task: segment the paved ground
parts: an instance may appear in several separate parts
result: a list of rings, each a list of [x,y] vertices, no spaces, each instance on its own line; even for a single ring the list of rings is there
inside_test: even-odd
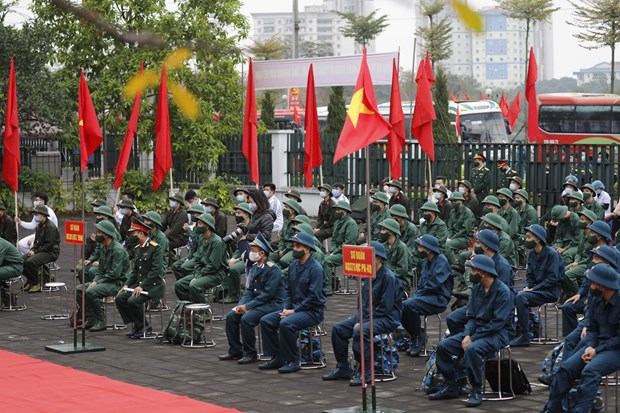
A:
[[[327,351],[328,367],[322,370],[309,370],[290,375],[259,371],[255,365],[240,366],[233,362],[220,362],[216,356],[227,352],[223,321],[214,322],[214,335],[218,346],[208,349],[189,349],[178,346],[159,344],[152,340],[131,340],[126,338],[123,330],[87,334],[87,342],[106,346],[106,352],[71,355],[61,355],[44,350],[46,345],[72,342],[73,332],[67,321],[45,321],[40,316],[48,312],[48,304],[44,294],[28,294],[28,310],[19,312],[0,312],[0,348],[127,382],[182,395],[246,412],[314,412],[330,409],[361,405],[361,389],[349,387],[346,382],[322,382],[320,377],[335,366],[329,335],[322,338],[323,348]],[[430,402],[424,393],[418,390],[423,375],[425,359],[401,356],[397,380],[387,383],[377,383],[378,405],[409,411],[440,412],[466,410],[463,401]],[[480,409],[467,409],[467,412],[532,412],[541,410],[548,394],[546,387],[538,384],[536,378],[540,371],[540,364],[551,346],[532,346],[525,349],[513,349],[513,358],[521,363],[533,387],[533,394],[502,402],[485,402]],[[349,316],[355,309],[355,296],[334,296],[329,298],[324,326],[329,333],[334,323]],[[72,286],[73,247],[63,244],[59,261],[60,269],[57,273],[57,280]],[[174,303],[173,274],[167,274],[167,299],[169,304]],[[430,320],[431,337],[436,340],[437,320]],[[61,232],[64,232],[64,219],[61,217]],[[614,406],[614,399],[609,399],[609,406]],[[218,304],[215,309],[216,315],[221,310]],[[108,308],[110,322],[112,308]]]

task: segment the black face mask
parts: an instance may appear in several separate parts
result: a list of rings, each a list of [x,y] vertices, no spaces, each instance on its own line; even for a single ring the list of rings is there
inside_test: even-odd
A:
[[[474,250],[475,254],[479,255],[484,254],[484,249],[480,246],[474,246]]]
[[[590,287],[590,295],[594,296],[592,297],[597,297],[602,295],[602,291],[601,290]]]
[[[475,167],[479,167],[483,164],[479,161],[475,161],[474,164]]]
[[[381,232],[380,235],[380,241],[383,243],[387,242],[390,236],[388,232]]]
[[[515,200],[513,205],[515,206],[513,207],[520,207],[522,205],[522,201],[520,200]]]
[[[245,218],[244,217],[240,215],[236,215],[235,218],[236,223],[240,223],[244,222]]]
[[[422,259],[426,259],[427,257],[427,251],[418,249],[420,250],[417,250],[417,254],[418,258]]]
[[[139,237],[136,235],[131,235],[127,237],[126,241],[130,244],[137,244],[139,241]]]
[[[499,198],[499,203],[502,208],[507,202],[507,200],[503,198],[501,198],[500,200]]]
[[[198,234],[202,235],[206,233],[207,229],[205,226],[196,226],[195,231]]]
[[[303,250],[293,250],[292,254],[294,259],[301,259],[305,254],[305,250],[301,249]]]
[[[104,241],[104,236],[102,235],[96,235],[95,240],[98,243],[103,243]]]
[[[484,207],[482,211],[482,214],[485,215],[489,213],[491,213],[494,211],[489,207]]]
[[[569,201],[568,206],[571,208],[576,208],[578,204],[578,202],[576,201]]]
[[[432,218],[432,214],[428,213],[424,213],[423,215],[422,213],[422,216],[426,222],[430,222]]]
[[[583,194],[583,198],[585,201],[589,200],[592,196],[589,192],[584,192]]]

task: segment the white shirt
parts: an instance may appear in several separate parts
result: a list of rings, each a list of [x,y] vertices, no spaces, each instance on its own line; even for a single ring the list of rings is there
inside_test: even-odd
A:
[[[608,205],[607,209],[605,209],[605,217],[608,217],[612,212],[612,205],[611,198],[608,192],[602,190],[600,194],[595,194],[595,199],[602,207],[604,203],[605,204],[609,204]]]
[[[29,222],[20,221],[20,226],[26,229],[35,229],[38,225],[39,224],[35,221],[33,220]],[[50,219],[58,228],[58,220],[56,215],[52,209],[49,206],[45,205],[47,209],[49,215],[48,219]]]
[[[345,193],[340,193],[342,194],[338,197],[333,197],[333,199],[336,203],[340,201],[347,201],[345,202],[350,203],[349,199],[343,194]]]
[[[274,194],[269,198],[270,208],[276,213],[276,218],[274,222],[274,226],[272,232],[280,232],[283,226],[283,219],[282,208],[283,210],[282,204],[278,198]]]

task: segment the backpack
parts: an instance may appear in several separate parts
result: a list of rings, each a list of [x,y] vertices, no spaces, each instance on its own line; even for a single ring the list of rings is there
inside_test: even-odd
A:
[[[521,395],[530,394],[532,391],[531,386],[519,363],[514,360],[503,359],[500,361],[501,365],[501,391],[507,393],[511,393],[510,388],[510,377],[512,377],[512,390],[514,394]],[[485,363],[485,377],[489,384],[493,392],[497,392],[499,388],[498,381],[498,370],[497,360],[487,360]]]
[[[187,325],[183,327],[183,313],[186,306],[192,304],[191,302],[178,300],[172,312],[168,323],[162,334],[162,339],[174,344],[181,344],[184,339],[191,340],[190,334],[192,334],[194,341],[199,341],[203,333],[204,328],[202,323],[209,321],[212,314],[210,310],[204,315],[195,313],[193,323],[193,331],[190,332],[190,321],[187,319]]]
[[[560,367],[562,361],[563,355],[563,350],[564,342],[557,344],[552,350],[550,350],[547,354],[541,365],[542,372],[546,374],[550,374],[552,375],[556,374]]]
[[[425,366],[425,372],[423,377],[421,389],[428,394],[432,394],[442,390],[442,389],[446,380],[437,368],[436,361],[436,349],[430,354]],[[458,362],[456,369],[456,381],[459,388],[459,394],[465,394],[466,392],[468,379],[466,370],[461,361]]]
[[[300,349],[300,360],[302,364],[307,363],[319,363],[323,359],[325,359],[325,355],[322,351],[321,347],[321,343],[318,337],[314,336],[312,338],[312,345],[310,346],[309,334],[307,329],[301,329],[300,332],[300,341],[299,345]]]
[[[395,370],[396,370],[399,364],[399,352],[396,343],[392,342],[392,348],[390,348],[388,337],[376,335],[373,340],[374,344],[374,368],[375,374],[379,374],[388,375]],[[382,348],[383,350],[383,358],[381,352]]]

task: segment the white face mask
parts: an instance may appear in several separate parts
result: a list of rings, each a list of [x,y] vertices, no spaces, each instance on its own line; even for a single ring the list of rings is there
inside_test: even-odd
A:
[[[383,192],[388,192],[389,188],[387,185],[384,185],[383,188]]]
[[[246,199],[244,195],[240,194],[235,196],[236,199],[239,203],[247,201],[246,200]]]
[[[461,194],[464,194],[466,190],[466,188],[464,187],[459,187],[458,190]]]
[[[512,183],[509,185],[509,189],[512,191],[515,191],[517,189],[517,185]]]
[[[442,199],[442,194],[438,192],[436,192],[433,194],[433,198],[438,201]]]
[[[264,190],[263,192],[266,197],[269,198],[270,198],[271,194],[270,191]]]
[[[388,188],[389,193],[393,193],[391,194],[395,193],[396,189],[396,188],[391,186],[389,187]]]
[[[204,208],[206,213],[211,213],[213,212],[213,208],[210,206],[205,206],[205,208]]]
[[[43,220],[37,215],[36,214],[33,218],[35,222],[39,223]]]
[[[177,205],[177,201],[170,200],[169,202],[170,208],[175,208]]]
[[[248,257],[250,261],[255,262],[259,261],[260,257],[260,253],[258,252],[254,252],[250,251],[249,256],[250,257]]]
[[[320,193],[320,197],[324,199],[325,198],[327,197],[327,193],[325,191],[321,191]]]
[[[41,204],[41,201],[36,200],[34,201],[33,202],[33,206],[35,207]]]
[[[251,203],[249,204],[249,208],[252,212],[256,211],[257,207],[256,203]]]

